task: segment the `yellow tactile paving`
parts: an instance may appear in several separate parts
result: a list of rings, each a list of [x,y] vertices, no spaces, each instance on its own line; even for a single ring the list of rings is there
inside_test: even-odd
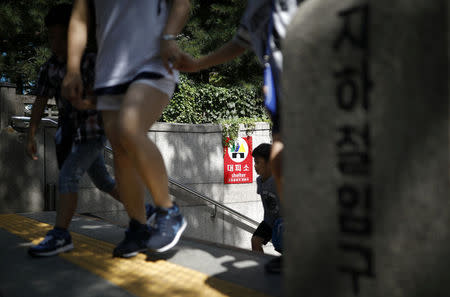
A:
[[[59,256],[103,278],[137,296],[174,297],[216,297],[228,296],[259,297],[268,296],[259,292],[228,282],[224,281],[184,267],[162,260],[154,261],[146,261],[146,256],[141,254],[131,259],[112,258],[112,251],[114,247],[112,244],[72,232],[72,239],[76,248],[71,252],[62,254]],[[42,239],[46,232],[52,228],[50,225],[15,214],[0,215],[0,228],[35,243]]]

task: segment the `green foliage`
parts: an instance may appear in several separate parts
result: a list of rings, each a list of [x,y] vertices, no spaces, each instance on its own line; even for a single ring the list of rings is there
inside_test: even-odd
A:
[[[166,108],[163,113],[160,120],[164,122],[183,123],[187,123],[198,124],[206,122],[202,117],[202,113],[201,106],[199,103],[199,95],[197,92],[197,88],[190,83],[182,76],[181,83],[179,86],[170,103]]]
[[[224,147],[230,145],[234,145],[234,141],[238,136],[241,124],[246,131],[248,137],[254,130],[257,122],[264,122],[271,123],[269,119],[265,113],[261,118],[256,116],[251,118],[244,117],[246,118],[238,118],[224,119],[217,121],[222,127],[222,142]]]
[[[180,42],[181,48],[195,57],[205,55],[217,49],[233,38],[240,23],[241,18],[245,9],[246,1],[238,0],[218,0],[214,1],[196,0],[192,0],[192,13],[190,19],[183,32],[184,37]],[[252,51],[236,59],[225,64],[216,66],[198,73],[188,74],[190,79],[199,83],[208,83],[218,86],[244,86],[248,84],[257,85],[261,81],[262,73],[261,67],[258,62]]]
[[[74,2],[70,0],[1,0],[0,5],[0,78],[16,84],[18,92],[26,91],[34,84],[41,61],[48,59],[51,51],[43,49],[48,47],[44,19],[49,7],[56,4]],[[207,54],[229,41],[235,34],[246,5],[246,1],[238,0],[218,0],[214,1],[198,0],[191,0],[192,8],[192,13],[184,31],[180,46],[186,51],[195,57]],[[189,74],[189,78],[197,83],[209,83],[216,86],[237,86],[258,85],[261,80],[261,68],[253,54],[250,50],[247,54],[225,64],[217,66],[199,73]]]
[[[162,114],[161,121],[168,122],[200,124],[203,123],[216,123],[222,125],[224,137],[224,145],[227,136],[233,140],[237,137],[237,133],[239,129],[239,124],[244,124],[248,129],[252,130],[255,122],[265,121],[269,121],[268,117],[264,108],[260,85],[256,87],[218,87],[207,84],[198,84],[182,75],[180,86],[168,106]]]
[[[162,120],[166,122],[191,123],[216,123],[220,120],[238,118],[261,118],[266,117],[261,94],[260,86],[254,87],[229,87],[229,88],[213,86],[209,84],[198,84],[182,75],[180,87],[172,99],[170,104],[163,113]]]
[[[261,91],[262,71],[253,53],[249,53],[229,62],[198,73],[183,75],[179,89],[160,119],[166,122],[191,123],[197,124],[204,123],[221,123],[224,128],[224,134],[234,135],[240,123],[263,120],[267,120],[267,116],[263,107]],[[1,0],[0,5],[0,78],[16,84],[18,93],[26,92],[34,86],[39,68],[51,55],[48,45],[47,36],[44,23],[44,17],[51,6],[60,3],[71,3],[71,0]],[[181,48],[195,57],[205,55],[218,48],[233,38],[239,25],[241,17],[245,9],[246,1],[238,0],[218,0],[214,1],[198,0],[191,0],[192,6],[192,13],[183,33],[183,38],[179,41]]]
[[[163,114],[161,120],[168,122],[189,123],[197,124],[204,123],[219,123],[223,126],[224,142],[227,135],[232,139],[236,139],[240,124],[246,124],[249,128],[257,121],[270,121],[263,106],[261,90],[262,70],[251,50],[246,54],[225,64],[216,66],[198,73],[183,75],[179,89],[166,109]],[[198,0],[192,0],[192,14],[183,32],[183,37],[179,42],[182,49],[195,57],[205,55],[215,50],[233,38],[240,23],[241,18],[246,6],[246,1],[238,0],[218,0],[214,1]]]
[[[16,84],[19,93],[26,90],[34,84],[40,65],[50,56],[50,52],[47,48],[47,40],[44,23],[44,18],[50,6],[60,3],[70,3],[73,1],[67,0],[36,0],[32,1],[24,0],[4,0],[0,2],[0,77]]]

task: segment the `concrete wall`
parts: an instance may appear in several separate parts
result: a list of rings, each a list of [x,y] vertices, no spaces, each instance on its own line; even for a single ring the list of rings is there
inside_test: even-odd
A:
[[[386,1],[344,0],[316,0],[303,2],[288,32],[285,44],[284,86],[286,95],[283,116],[286,137],[285,190],[286,232],[285,271],[286,296],[346,296],[384,296],[397,297],[448,296],[450,288],[448,265],[450,260],[449,119],[447,1],[411,0]]]
[[[9,117],[13,115],[23,115],[23,106],[20,105],[16,97],[16,90],[14,84],[4,83],[0,83],[0,130],[5,129],[9,124]]]
[[[173,179],[257,221],[261,221],[263,217],[263,211],[260,197],[256,193],[256,172],[253,172],[254,180],[249,184],[242,184],[224,185],[224,176],[222,138],[222,133],[220,125],[196,125],[157,123],[150,129],[148,134],[161,150],[169,176]],[[256,227],[234,216],[196,198],[172,185],[169,191],[179,204],[189,224],[185,234],[187,236],[208,241],[250,249],[250,241],[251,235]],[[98,199],[98,206],[97,211],[93,211],[92,199],[93,191],[90,181],[86,178],[83,183],[87,188],[81,192],[90,198],[80,203],[79,212],[90,212],[101,217],[119,221],[125,225],[128,219],[120,204],[108,199]],[[255,129],[251,132],[254,147],[264,142],[271,142],[270,127],[265,123],[257,123]],[[265,251],[271,253],[276,253],[270,243]],[[246,136],[248,132],[241,127],[240,136]],[[111,156],[107,155],[108,163],[112,164]],[[108,208],[112,209],[108,213],[103,210]],[[151,202],[151,195],[147,197]]]
[[[44,172],[44,158],[40,158],[39,160],[32,163],[25,155],[25,136],[17,132],[11,128],[6,128],[0,131],[0,208],[1,212],[38,211],[44,209],[44,184],[43,180]],[[38,136],[37,141],[39,155],[42,156],[44,152],[43,138]]]
[[[44,209],[44,199],[45,185],[43,181],[45,158],[41,158],[33,164],[29,162],[25,155],[25,135],[17,132],[9,126],[9,118],[13,115],[23,115],[23,110],[17,100],[15,85],[4,83],[0,83],[0,210],[3,212],[16,212],[24,210],[35,211]],[[38,153],[42,156],[44,153],[44,137],[37,137]]]
[[[53,210],[55,201],[55,188],[51,185],[56,185],[57,176],[56,172],[57,168],[55,157],[53,137],[56,129],[42,124],[38,132],[36,139],[38,160],[34,161],[30,159],[26,153],[26,134],[18,132],[11,127],[7,127],[0,131],[0,213],[32,212],[46,210]]]
[[[170,177],[211,198],[257,221],[261,221],[263,213],[260,198],[256,193],[256,172],[253,173],[254,182],[250,184],[242,184],[224,185],[223,152],[222,145],[222,133],[219,125],[193,125],[157,123],[151,128],[149,135],[156,143],[162,152],[167,168]],[[218,210],[215,219],[211,218],[210,213],[214,210],[200,201],[194,201],[179,191],[173,190],[172,192],[183,207],[183,211],[186,215],[190,224],[187,230],[186,235],[206,240],[211,240],[211,236],[217,242],[230,245],[250,248],[251,233],[254,227],[235,218],[231,215]],[[269,125],[264,123],[258,123],[252,133],[254,147],[263,142],[271,142]],[[240,136],[246,136],[246,131],[241,130]]]

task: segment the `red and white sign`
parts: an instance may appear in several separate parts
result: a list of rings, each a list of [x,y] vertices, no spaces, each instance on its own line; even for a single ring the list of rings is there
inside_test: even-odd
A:
[[[243,138],[241,137],[236,139],[233,144],[232,142],[229,146],[224,148],[224,184],[253,183],[253,170],[252,147],[252,136],[248,136]]]

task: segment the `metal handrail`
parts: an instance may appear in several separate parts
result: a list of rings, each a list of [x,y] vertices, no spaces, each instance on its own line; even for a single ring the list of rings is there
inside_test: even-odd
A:
[[[256,221],[234,210],[212,199],[190,188],[189,188],[182,184],[174,180],[169,177],[169,182],[174,185],[201,199],[234,215],[246,221],[255,225],[257,227],[259,223]]]
[[[169,177],[169,183],[181,189],[202,200],[226,211],[239,218],[257,226],[258,226],[258,222],[226,206],[221,203],[214,200],[208,197],[203,194],[196,191]],[[11,116],[12,124],[13,128],[15,128],[12,120],[16,120],[26,122],[30,122],[30,117],[22,116]],[[57,126],[57,121],[49,118],[42,118],[41,121],[49,123],[53,125]],[[111,147],[105,144],[105,149],[110,153],[114,153]]]

